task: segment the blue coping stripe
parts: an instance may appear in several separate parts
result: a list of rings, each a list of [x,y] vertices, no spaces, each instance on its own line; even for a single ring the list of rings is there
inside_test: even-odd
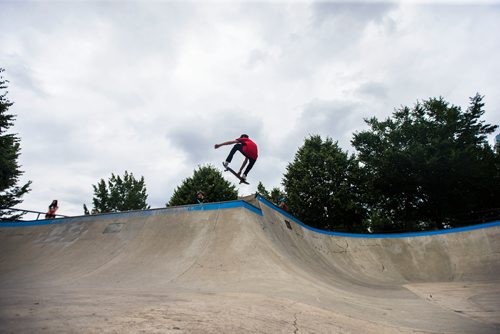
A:
[[[227,202],[216,203],[212,203],[202,204],[190,206],[186,208],[189,211],[204,211],[225,209],[229,209],[242,207],[249,210],[257,215],[262,216],[263,214],[261,210],[246,202],[242,200]]]
[[[94,220],[98,217],[103,219],[141,217],[170,214],[175,214],[188,211],[207,211],[229,209],[242,207],[260,216],[263,216],[262,210],[242,200],[226,202],[199,204],[177,207],[112,213],[108,213],[55,219],[20,222],[1,222],[0,227],[14,227],[37,226],[68,223],[75,221]],[[474,230],[500,226],[500,221],[481,224],[444,230],[386,234],[362,234],[335,232],[318,229],[307,225],[262,197],[258,195],[255,197],[262,203],[303,227],[316,233],[342,237],[361,238],[401,238],[416,237],[454,233],[464,232]]]
[[[0,222],[0,227],[15,227],[38,226],[58,224],[69,223],[73,221],[95,220],[96,218],[103,219],[119,218],[144,217],[157,215],[174,214],[192,211],[206,211],[230,209],[238,208],[242,207],[260,216],[264,215],[261,210],[242,200],[236,200],[227,202],[213,203],[197,204],[178,207],[143,210],[123,212],[98,214],[64,218],[28,221],[22,222]]]
[[[401,238],[418,237],[434,235],[446,234],[463,232],[493,227],[500,226],[500,221],[493,222],[463,227],[432,231],[416,232],[381,234],[361,234],[337,232],[322,230],[309,226],[305,224],[285,211],[281,209],[261,196],[257,195],[257,199],[272,209],[303,227],[317,233],[341,237],[360,238]]]

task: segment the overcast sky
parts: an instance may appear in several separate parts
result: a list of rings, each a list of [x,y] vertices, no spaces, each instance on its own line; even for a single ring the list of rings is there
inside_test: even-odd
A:
[[[18,117],[12,130],[21,138],[23,176],[20,183],[33,180],[32,189],[18,208],[45,211],[53,199],[59,199],[60,214],[78,215],[83,213],[82,204],[92,207],[92,185],[114,173],[122,176],[126,169],[137,177],[144,176],[151,207],[163,207],[177,186],[200,165],[211,164],[220,167],[231,147],[227,146],[214,150],[213,145],[247,133],[258,144],[260,156],[248,179],[251,185],[238,186],[240,196],[254,193],[259,180],[269,189],[280,185],[286,167],[309,134],[332,137],[345,150],[353,152],[350,141],[354,132],[366,129],[364,118],[375,116],[382,120],[402,105],[412,106],[419,100],[441,96],[451,103],[466,108],[470,97],[478,92],[485,96],[485,122],[500,125],[500,4],[496,1],[427,1],[425,5],[407,2],[363,2],[351,3],[305,1],[253,2],[92,1],[42,1],[32,2],[0,0],[0,67],[4,68],[3,77],[9,81],[8,98],[15,103],[9,111]],[[238,155],[231,164],[237,169],[242,160]],[[227,180],[234,182],[234,177],[225,173]]]

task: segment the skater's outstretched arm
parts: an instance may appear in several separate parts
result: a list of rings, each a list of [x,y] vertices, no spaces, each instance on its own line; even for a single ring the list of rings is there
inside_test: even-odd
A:
[[[236,140],[231,140],[233,141],[227,141],[220,144],[216,144],[215,143],[214,148],[217,149],[222,146],[234,144],[240,143]]]

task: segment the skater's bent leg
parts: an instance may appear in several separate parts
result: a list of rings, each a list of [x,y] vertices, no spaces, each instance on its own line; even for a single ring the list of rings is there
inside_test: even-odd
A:
[[[249,159],[248,158],[249,162],[249,163],[244,173],[244,175],[248,175],[248,174],[252,168],[256,161],[257,160]]]
[[[226,157],[226,161],[230,163],[231,162],[234,155],[237,151],[243,152],[242,151],[243,145],[241,144],[238,144],[234,145],[229,154],[227,158]]]
[[[246,157],[245,156],[245,160],[244,160],[240,169],[238,173],[236,174],[240,175],[243,170],[248,162],[249,159]]]

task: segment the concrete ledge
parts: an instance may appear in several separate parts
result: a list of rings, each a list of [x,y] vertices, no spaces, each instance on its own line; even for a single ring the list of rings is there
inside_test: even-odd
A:
[[[235,201],[221,202],[215,203],[197,204],[182,206],[167,208],[163,208],[144,210],[106,213],[90,215],[86,215],[63,218],[26,221],[18,222],[4,222],[0,223],[0,227],[16,227],[37,226],[69,223],[77,221],[83,221],[87,220],[91,221],[121,218],[145,217],[157,215],[165,215],[176,214],[188,211],[204,211],[221,210],[239,208],[244,208],[258,215],[262,216],[262,211],[254,206],[242,200],[237,200]]]

